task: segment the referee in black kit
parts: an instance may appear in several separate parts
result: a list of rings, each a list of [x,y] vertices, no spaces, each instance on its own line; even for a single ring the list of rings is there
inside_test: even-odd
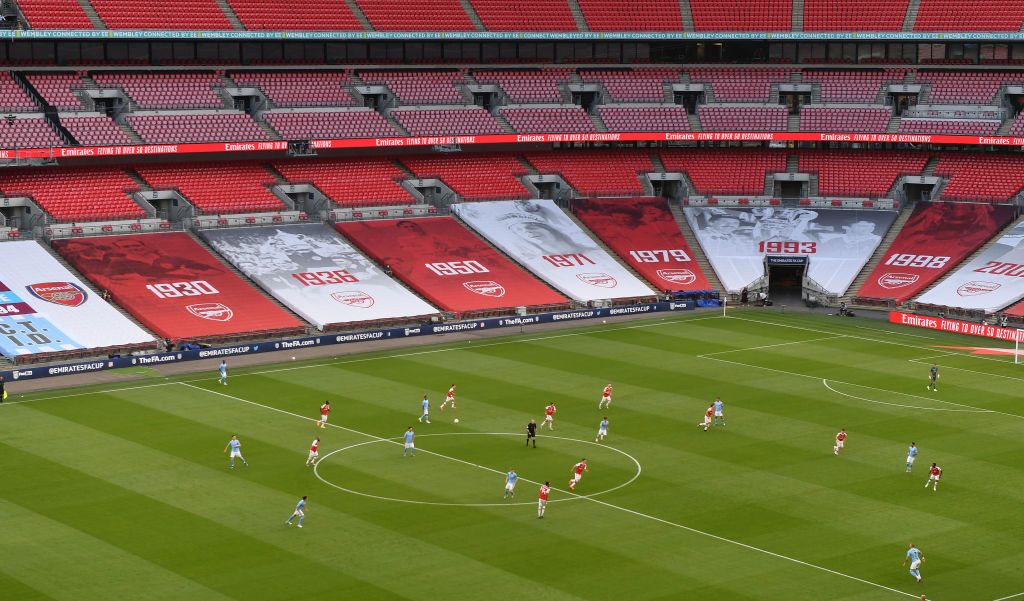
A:
[[[529,447],[532,438],[533,443],[533,447],[536,448],[536,435],[537,425],[535,419],[531,419],[531,420],[527,425],[527,431],[526,446]]]
[[[3,403],[7,396],[7,393],[5,389],[5,381],[4,377],[0,374],[0,403]]]

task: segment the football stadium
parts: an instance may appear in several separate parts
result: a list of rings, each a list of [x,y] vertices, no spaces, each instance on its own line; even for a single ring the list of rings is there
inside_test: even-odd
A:
[[[1024,2],[1015,0],[182,0],[3,0],[0,9],[0,601],[212,600],[595,601],[1024,601]]]

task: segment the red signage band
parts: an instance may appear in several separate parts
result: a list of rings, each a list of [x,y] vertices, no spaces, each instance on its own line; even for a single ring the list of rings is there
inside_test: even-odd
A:
[[[1024,330],[1015,329],[951,319],[891,311],[888,320],[893,323],[959,334],[978,336],[1007,341],[1024,340]]]
[[[337,149],[447,145],[530,144],[537,143],[661,141],[777,141],[944,144],[969,145],[990,145],[1010,147],[1024,147],[1024,137],[935,135],[885,133],[764,132],[602,132],[598,133],[544,134],[511,134],[468,136],[431,136],[313,140],[310,145],[316,149]],[[282,140],[272,141],[196,143],[6,149],[0,150],[0,160],[43,158],[68,158],[199,154],[205,153],[262,152],[278,152],[287,150],[289,142]]]

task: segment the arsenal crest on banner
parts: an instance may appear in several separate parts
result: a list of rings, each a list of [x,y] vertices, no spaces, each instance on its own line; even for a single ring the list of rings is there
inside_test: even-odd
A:
[[[684,285],[692,283],[697,279],[696,275],[689,269],[659,269],[657,272],[658,276],[667,281],[673,283]]]
[[[372,307],[375,303],[374,298],[370,295],[364,292],[358,291],[348,291],[344,292],[335,292],[330,295],[337,302],[353,307],[365,309]]]
[[[905,287],[914,284],[920,279],[920,275],[903,273],[886,273],[878,278],[877,282],[882,288],[889,289],[895,289]]]
[[[579,280],[591,285],[606,288],[615,288],[618,283],[615,278],[608,274],[604,273],[583,273],[576,276]]]
[[[463,283],[463,286],[472,292],[485,296],[499,298],[505,295],[505,288],[500,284],[494,281],[469,281]]]
[[[211,303],[200,303],[189,305],[185,308],[194,316],[213,321],[226,322],[232,319],[233,315],[232,309],[221,303],[209,302]]]
[[[35,297],[47,302],[67,307],[77,307],[85,303],[88,298],[88,294],[85,289],[73,283],[64,281],[65,282],[51,282],[32,284],[26,286],[27,290]]]
[[[992,282],[980,281],[970,281],[958,287],[957,294],[961,296],[976,296],[990,293],[1000,288],[1000,284]]]

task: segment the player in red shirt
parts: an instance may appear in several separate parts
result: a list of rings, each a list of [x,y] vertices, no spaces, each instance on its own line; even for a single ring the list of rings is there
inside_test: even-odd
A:
[[[456,410],[455,395],[456,385],[453,383],[447,393],[445,400],[441,403],[440,407],[440,411],[444,411],[446,405],[450,403],[453,410]]]
[[[925,488],[927,489],[929,485],[933,485],[933,491],[937,491],[937,486],[939,482],[942,471],[942,468],[933,463],[929,471],[929,477],[927,482],[926,480]]]
[[[834,454],[838,455],[840,451],[844,448],[844,443],[847,436],[845,429],[841,429],[841,431],[836,435],[834,449]]]
[[[610,407],[612,399],[612,392],[613,388],[610,383],[604,387],[601,400],[599,402],[599,409]]]
[[[325,429],[328,421],[328,415],[331,409],[329,401],[325,401],[320,408],[321,418],[316,423],[317,427]]]
[[[569,486],[570,490],[574,490],[576,485],[582,477],[583,472],[587,471],[587,465],[586,460],[584,457],[581,461],[574,465],[571,471],[572,475],[572,478],[569,482]]]
[[[553,416],[557,409],[555,403],[551,402],[545,409],[545,415],[544,420],[541,425],[541,427],[546,424],[548,425],[550,430],[553,430]]]
[[[316,437],[313,441],[310,448],[309,453],[306,464],[306,468],[311,465],[315,465],[318,457],[318,447],[320,442],[320,438]]]
[[[713,405],[709,405],[705,412],[704,416],[703,421],[698,423],[698,428],[703,428],[704,431],[708,431],[711,425],[714,411]]]
[[[538,518],[543,519],[547,504],[550,490],[550,483],[547,481],[540,487],[538,505]]]

